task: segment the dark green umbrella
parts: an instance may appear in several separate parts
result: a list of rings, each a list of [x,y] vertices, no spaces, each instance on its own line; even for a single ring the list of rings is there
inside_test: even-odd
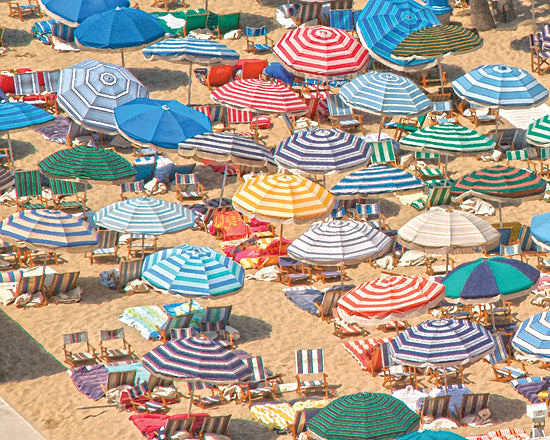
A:
[[[420,425],[420,416],[408,408],[405,403],[387,394],[362,392],[338,398],[320,411],[308,424],[308,431],[314,439],[323,440],[352,440],[356,439],[381,440],[393,439],[409,433],[417,431]]]

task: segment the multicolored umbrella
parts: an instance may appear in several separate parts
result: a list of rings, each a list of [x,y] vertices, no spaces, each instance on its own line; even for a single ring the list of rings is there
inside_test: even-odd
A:
[[[546,360],[550,357],[550,317],[549,312],[543,312],[534,315],[522,322],[512,339],[511,342],[513,348],[527,354],[533,355]]]
[[[455,366],[466,366],[479,360],[494,350],[494,342],[490,333],[486,328],[472,321],[464,320],[442,319],[444,320],[430,320],[405,330],[390,341],[390,355],[396,363],[410,366],[419,367],[441,368]]]
[[[59,82],[58,103],[77,123],[91,130],[111,134],[117,134],[116,123],[114,116],[114,108],[138,97],[148,97],[149,91],[124,67],[88,59],[72,66],[61,70]]]
[[[372,57],[392,69],[405,72],[425,70],[438,64],[438,59],[424,60],[414,60],[410,61],[393,59],[391,55],[394,49],[407,37],[416,31],[431,26],[440,25],[439,21],[432,11],[414,0],[370,0],[357,19],[356,28],[361,41],[369,50]]]
[[[362,392],[337,398],[324,408],[308,422],[308,434],[318,440],[389,440],[417,430],[420,425],[420,418],[418,414],[411,410],[401,401],[387,394]]]
[[[367,259],[375,259],[385,254],[392,245],[392,240],[382,232],[372,227],[366,223],[352,220],[333,220],[328,222],[315,225],[296,239],[288,246],[287,251],[290,256],[302,262],[321,265],[335,265],[356,264]]]
[[[462,264],[447,274],[443,281],[446,288],[446,300],[452,303],[471,304],[484,304],[496,302],[501,299],[506,300],[526,295],[538,280],[541,272],[532,266],[521,261],[502,257],[494,257],[492,258],[482,258]]]
[[[344,295],[338,302],[338,308],[339,314],[345,321],[362,325],[376,325],[398,320],[409,319],[423,314],[430,308],[439,303],[445,295],[445,286],[428,278],[412,276],[389,276],[360,284]]]
[[[327,217],[332,210],[335,200],[333,196],[322,186],[308,179],[296,175],[284,174],[275,174],[273,175],[263,175],[252,178],[244,182],[235,193],[232,200],[234,208],[248,217],[254,217],[259,220],[282,224],[289,223],[306,223]]]
[[[540,147],[546,147],[550,146],[550,115],[546,115],[529,125],[526,136],[527,141],[530,143]]]
[[[371,151],[367,142],[356,136],[338,129],[318,129],[297,132],[282,141],[275,151],[274,158],[281,167],[309,174],[325,174],[348,171],[365,166],[370,157]]]
[[[281,61],[287,69],[299,76],[322,79],[331,78],[347,78],[364,69],[369,60],[368,51],[356,40],[345,31],[325,26],[311,26],[313,27],[298,28],[287,33],[273,46],[273,52]]]
[[[153,146],[171,149],[178,149],[178,143],[194,136],[212,131],[210,120],[206,115],[174,100],[156,100],[148,98],[138,98],[116,107],[114,113],[116,124],[119,131],[129,141],[142,146]]]
[[[40,5],[42,10],[52,17],[60,21],[69,26],[74,27],[90,16],[101,12],[119,7],[130,7],[129,0],[44,0],[39,0]]]
[[[193,297],[215,297],[240,290],[244,282],[244,269],[240,264],[208,247],[198,247],[186,245],[163,250],[147,256],[144,261],[142,271],[142,279],[155,288],[165,292]]]

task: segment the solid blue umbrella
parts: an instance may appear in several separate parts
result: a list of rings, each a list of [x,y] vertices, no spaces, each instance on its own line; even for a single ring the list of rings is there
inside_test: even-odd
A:
[[[67,68],[61,70],[58,93],[58,103],[70,116],[75,121],[86,128],[103,133],[118,134],[114,113],[114,108],[138,97],[148,97],[149,93],[145,86],[140,82],[124,67],[112,64],[100,62],[92,59],[88,59]]]
[[[513,348],[527,354],[533,355],[547,360],[550,356],[550,317],[549,312],[535,314],[535,315],[522,322],[519,328],[516,332],[511,341]]]
[[[129,102],[115,108],[114,113],[115,119],[119,132],[131,142],[144,146],[156,146],[169,149],[177,149],[179,143],[191,137],[212,131],[210,119],[204,114],[174,100],[156,100],[148,98],[137,98]]]
[[[356,25],[357,31],[361,41],[368,49],[372,57],[394,70],[403,71],[420,71],[434,66],[438,63],[438,59],[422,60],[398,60],[391,57],[392,51],[407,37],[415,31],[432,26],[441,25],[433,11],[413,0],[370,0],[359,15]]]
[[[531,221],[531,233],[533,240],[537,244],[546,249],[550,249],[550,212],[534,216]]]
[[[133,8],[123,8],[117,7],[90,16],[83,21],[75,30],[75,38],[79,45],[96,49],[111,49],[120,50],[121,54],[122,64],[124,66],[124,61],[123,48],[138,48],[152,43],[164,37],[164,31],[157,18],[141,10]]]
[[[130,7],[130,0],[39,0],[41,8],[50,16],[72,27],[76,26],[90,16],[102,12],[119,7]]]
[[[275,159],[282,167],[310,174],[325,174],[348,171],[364,166],[370,157],[371,151],[367,142],[356,136],[338,129],[315,129],[315,130],[297,132],[281,142],[274,154]]]
[[[215,297],[240,290],[244,282],[244,268],[233,260],[209,247],[198,247],[186,245],[163,250],[150,255],[145,258],[142,270],[142,278],[153,287],[170,293],[193,297]]]

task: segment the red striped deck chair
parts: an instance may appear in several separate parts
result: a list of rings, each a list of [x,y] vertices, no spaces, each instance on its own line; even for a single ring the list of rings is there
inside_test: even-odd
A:
[[[78,366],[86,364],[93,364],[97,363],[97,357],[96,352],[89,342],[87,330],[63,335],[63,349],[65,357],[65,362],[69,364],[71,368],[75,368]]]
[[[76,288],[76,284],[80,274],[79,270],[78,272],[58,273],[54,274],[52,282],[48,289],[48,297],[51,298],[55,295],[68,292],[73,289]]]
[[[161,327],[157,327],[162,343],[166,342],[171,339],[171,329],[183,329],[188,328],[191,323],[194,314],[181,314],[183,315],[170,316],[162,328]]]
[[[368,335],[369,333],[367,330],[355,324],[349,324],[342,320],[339,314],[337,306],[335,307],[332,313],[333,317],[332,321],[335,329],[334,332],[335,335],[341,338],[356,336],[364,335]]]
[[[297,392],[301,397],[305,397],[306,390],[311,390],[320,389],[324,390],[325,396],[328,399],[328,390],[327,375],[324,370],[324,364],[323,349],[314,349],[310,350],[296,350],[295,352],[296,368]],[[320,379],[304,380],[304,376],[308,377],[312,376],[323,377]]]
[[[101,385],[104,391],[106,391],[126,385],[130,387],[134,386],[136,375],[136,370],[129,371],[125,371],[109,372],[106,385]]]
[[[384,343],[390,342],[393,338],[389,337],[390,338],[372,338],[368,339],[342,342],[344,347],[356,360],[360,365],[362,370],[370,371],[374,377],[379,370],[380,372],[381,364],[380,353],[378,349],[375,354],[374,348]]]
[[[44,202],[42,198],[42,185],[39,170],[35,170],[31,171],[15,171],[15,186],[17,202],[17,210],[32,209],[47,209],[48,207]],[[32,198],[37,198],[39,201],[33,201]]]
[[[24,277],[20,278],[16,287],[12,292],[14,297],[17,297],[24,294],[34,294],[43,290],[45,278],[45,275],[34,276]]]
[[[115,360],[126,359],[130,358],[133,359],[138,359],[134,352],[131,350],[131,346],[125,338],[123,328],[117,328],[119,329],[107,330],[100,330],[100,350],[101,352],[100,357],[108,362]]]
[[[250,124],[253,117],[253,113],[248,110],[240,110],[229,108],[227,108],[227,129],[234,131],[236,131],[235,124]],[[238,134],[248,137],[254,137],[255,133],[251,131],[245,132],[238,132]]]
[[[145,187],[145,183],[142,179],[140,181],[124,183],[119,185],[121,192],[121,200],[125,200],[128,198],[127,193],[133,193],[137,196],[141,196],[144,195]]]
[[[253,372],[251,383],[247,384],[242,399],[248,399],[250,405],[252,402],[252,398],[260,398],[272,396],[276,401],[278,380],[282,375],[272,375],[268,376],[264,367],[262,357],[259,356],[244,359],[243,361]]]
[[[451,396],[446,394],[445,396],[433,397],[429,397],[424,400],[420,411],[421,423],[424,424],[424,419],[428,416],[435,418],[433,419],[442,418],[447,418],[451,416],[449,407]]]
[[[228,436],[228,428],[232,415],[224,415],[222,416],[212,416],[205,419],[199,433],[199,437],[202,439],[208,433],[225,435]]]

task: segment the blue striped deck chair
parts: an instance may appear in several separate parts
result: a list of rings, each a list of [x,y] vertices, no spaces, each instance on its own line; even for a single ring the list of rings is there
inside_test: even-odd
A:
[[[439,179],[444,176],[444,172],[441,168],[441,159],[439,154],[432,153],[418,152],[414,152],[414,167],[418,174],[418,177],[424,180],[429,179],[427,180]],[[437,162],[436,168],[425,167],[427,168],[420,168],[417,161],[425,161],[427,160],[433,160]]]
[[[507,257],[520,256],[523,261],[523,253],[521,245],[518,243],[510,245],[504,245],[500,244],[499,247],[499,255],[505,257]]]
[[[52,192],[54,207],[59,210],[71,210],[78,209],[84,211],[88,210],[84,196],[85,195],[79,196],[80,192],[84,193],[84,184],[78,184],[74,182],[65,180],[51,178],[49,181]],[[66,200],[70,196],[74,196],[76,200]]]
[[[451,416],[449,407],[451,398],[450,394],[445,396],[433,397],[429,397],[424,399],[420,412],[421,421],[424,425],[424,419],[428,416],[435,418],[433,419],[442,418],[447,418]]]
[[[14,175],[15,177],[15,186],[17,201],[17,210],[30,209],[46,209],[47,205],[42,201],[42,187],[40,173],[37,169],[32,171],[16,171]],[[31,201],[33,197],[39,198],[37,202]],[[26,198],[30,198],[27,201]]]
[[[473,394],[463,394],[461,404],[458,410],[458,420],[461,421],[465,415],[476,415],[483,409],[488,409],[489,405],[490,393],[475,393]]]
[[[136,377],[136,370],[132,370],[130,371],[112,371],[108,373],[107,383],[105,385],[101,384],[102,389],[106,392],[107,391],[125,385],[134,386]]]
[[[134,195],[139,196],[143,195],[145,190],[145,184],[144,180],[139,180],[141,181],[124,183],[119,185],[121,192],[121,200],[127,200],[128,196],[126,195],[129,193],[134,193]]]
[[[381,141],[372,143],[372,147],[371,164],[380,164],[389,163],[396,167],[398,166],[397,160],[395,154],[393,147],[392,141],[390,140],[388,141]]]
[[[310,350],[296,350],[295,353],[296,368],[297,392],[301,397],[306,397],[306,391],[320,389],[324,390],[325,396],[327,399],[329,394],[328,391],[327,375],[324,370],[324,362],[323,349],[314,349]],[[320,379],[316,378],[310,380],[303,380],[309,378],[309,376],[321,377]]]
[[[393,392],[394,384],[399,383],[408,383],[416,387],[417,378],[415,372],[404,366],[395,364],[392,359],[389,352],[389,343],[381,343],[376,349],[380,351],[381,366],[381,370],[380,374],[383,378],[382,386],[389,388],[391,393]]]
[[[189,174],[185,174],[175,173],[175,183],[177,190],[177,200],[181,202],[186,200],[193,199],[203,199],[206,197],[205,192],[205,187],[199,182],[197,173]]]
[[[530,226],[522,225],[519,235],[518,240],[519,245],[520,245],[523,252],[535,252],[538,250],[535,242],[533,241],[530,229]]]
[[[15,288],[12,292],[13,296],[17,297],[23,294],[34,294],[43,291],[45,278],[45,275],[39,275],[35,276],[24,277],[20,278]]]
[[[523,377],[509,381],[510,386],[514,389],[516,389],[518,385],[526,384],[531,383],[537,383],[544,382],[549,377],[542,377],[536,376],[534,377]]]
[[[329,120],[333,128],[338,128],[345,131],[355,131],[359,128],[364,135],[364,131],[362,127],[363,120],[361,115],[353,113],[351,108],[344,104],[337,94],[329,94],[327,97],[327,107],[329,115]]]
[[[300,4],[300,8],[294,16],[290,17],[296,24],[297,26],[301,26],[303,24],[307,22],[315,19],[319,20],[321,15],[322,7],[322,2],[313,2],[311,3],[304,3]]]
[[[387,226],[385,222],[385,218],[381,212],[379,203],[365,204],[359,204],[359,203],[355,205],[356,214],[356,218],[361,221],[367,222],[373,227],[380,230],[388,230]],[[371,217],[375,217],[375,219],[371,221]]]
[[[13,76],[14,84],[15,95],[36,95],[40,94],[39,76],[37,72],[29,72],[27,73],[16,74]]]
[[[204,409],[205,408],[224,404],[229,403],[224,397],[222,392],[216,385],[207,383],[200,381],[193,382],[187,382],[189,392],[192,400],[193,405],[198,406]],[[202,391],[203,390],[210,390],[210,395],[203,396],[194,394],[198,391]]]
[[[191,323],[192,317],[193,319],[193,314],[181,314],[183,315],[170,316],[166,322],[162,327],[157,327],[162,343],[166,342],[171,339],[171,329],[183,329],[188,328]]]
[[[55,70],[53,71],[45,71],[41,74],[43,74],[44,84],[44,88],[45,92],[52,93],[57,93],[59,87],[60,70]]]
[[[284,122],[291,134],[298,133],[296,132],[308,131],[310,128],[309,123],[307,124],[303,124],[299,126],[296,125],[296,120],[294,116],[290,116],[287,114],[282,114],[281,116]]]
[[[271,52],[273,48],[274,43],[272,39],[267,36],[267,26],[262,26],[257,28],[249,27],[245,27],[245,34],[247,46],[246,51],[254,53],[262,53]],[[253,39],[259,39],[263,42],[258,43]]]
[[[65,362],[71,366],[71,368],[75,368],[78,366],[86,364],[93,364],[97,363],[97,356],[94,347],[89,343],[87,330],[63,335],[63,349],[65,357]]]
[[[39,21],[33,24],[31,31],[33,38],[36,39],[44,44],[49,45],[51,44],[52,25],[60,21],[53,19],[47,20]]]
[[[97,263],[97,257],[112,256],[118,261],[119,258],[117,254],[118,253],[119,241],[121,233],[116,231],[108,230],[99,230],[98,233],[98,244],[96,249],[89,251],[85,253],[85,258],[87,255],[90,260],[90,264]]]
[[[331,212],[330,219],[343,219],[346,215],[346,209],[341,200],[337,200],[335,204],[335,206]]]
[[[252,381],[245,386],[244,393],[242,397],[243,400],[248,399],[250,406],[252,403],[252,399],[272,396],[277,401],[277,389],[278,379],[280,379],[281,375],[268,375],[263,364],[263,360],[261,356],[256,356],[242,360],[252,371]]]
[[[335,28],[346,31],[351,32],[355,31],[354,15],[354,11],[350,9],[338,9],[334,10],[330,9],[329,12],[329,21],[330,27]]]
[[[490,364],[495,375],[495,381],[500,382],[506,382],[523,377],[528,375],[522,362],[520,362],[510,358],[506,349],[506,347],[502,339],[501,334],[493,334],[493,338],[495,345],[495,351],[487,356],[483,359]],[[510,365],[512,361],[518,362],[521,368],[513,367]]]
[[[100,330],[100,342],[99,344],[101,353],[100,357],[107,362],[109,362],[124,359],[138,359],[135,353],[132,351],[131,346],[125,338],[123,328],[117,328],[119,329],[107,330]]]
[[[189,327],[185,328],[171,328],[170,331],[170,339],[185,339],[193,337],[198,335],[199,334],[197,330],[193,327]]]
[[[65,293],[75,288],[76,288],[76,284],[81,272],[77,271],[76,272],[58,273],[54,274],[53,279],[48,289],[48,295],[50,298],[61,293]]]
[[[74,40],[74,28],[68,26],[62,23],[57,23],[52,25],[52,31],[51,40],[53,49],[60,52],[76,52],[81,50],[76,46]]]
[[[120,292],[123,292],[127,284],[132,281],[137,279],[141,279],[141,272],[143,264],[144,259],[134,259],[130,260],[124,260],[120,262],[119,267],[118,288]]]
[[[464,385],[464,374],[463,376],[464,366],[450,366],[452,367],[430,368],[429,373],[428,382],[433,383],[437,386],[440,386],[440,384],[445,382],[445,377],[450,378],[455,380],[459,379],[461,384]]]
[[[199,433],[199,438],[205,438],[206,433],[218,434],[228,436],[228,428],[232,415],[224,415],[222,416],[212,416],[205,418],[205,419]]]

